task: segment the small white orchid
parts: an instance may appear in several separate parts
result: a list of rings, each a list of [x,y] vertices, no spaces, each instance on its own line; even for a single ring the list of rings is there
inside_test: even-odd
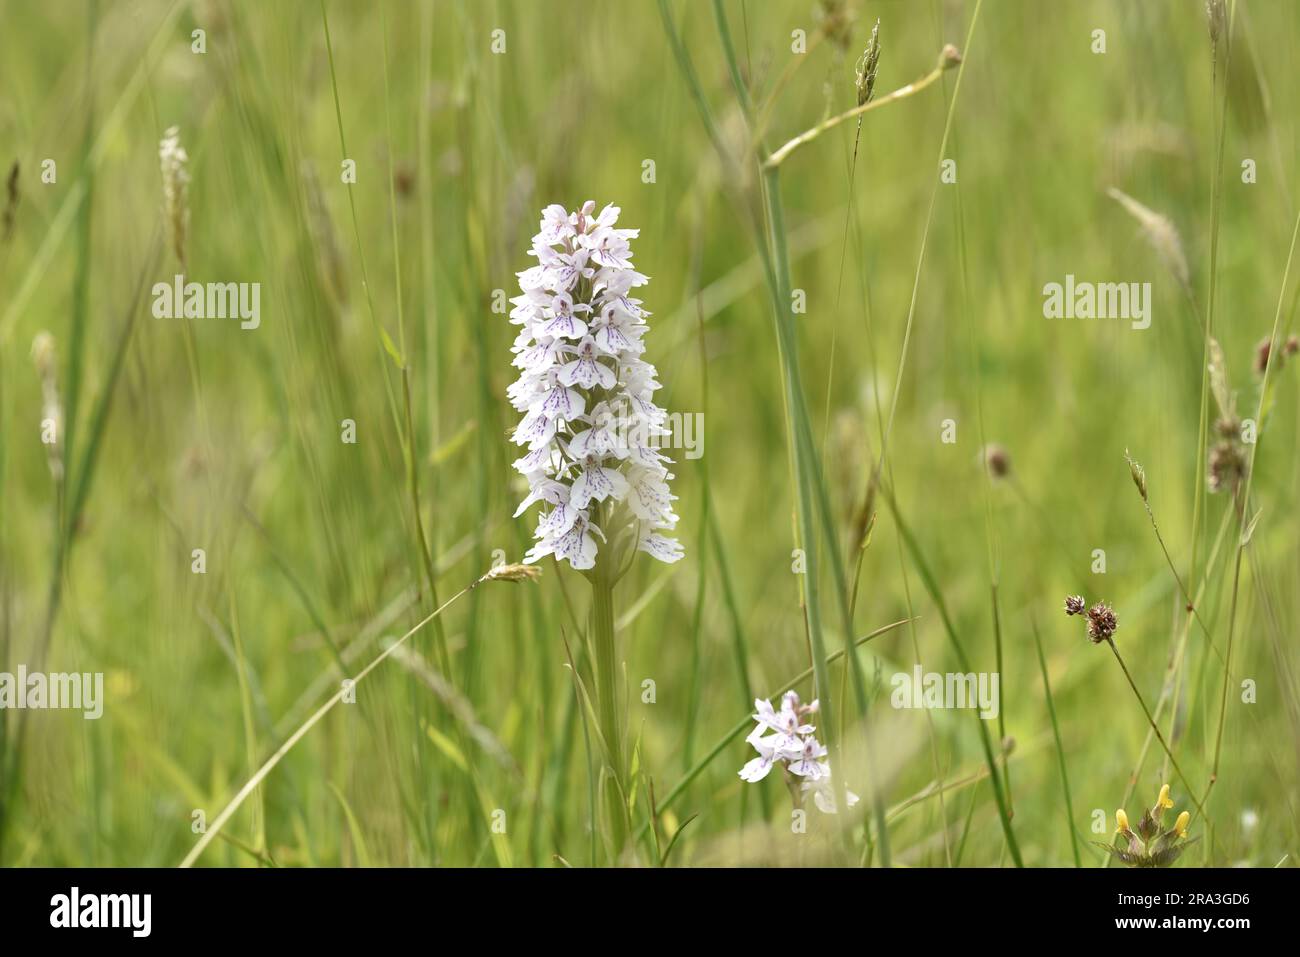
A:
[[[827,766],[824,776],[815,781],[805,779],[800,789],[804,794],[811,792],[816,806],[824,813],[833,814],[837,813],[835,790],[831,783],[830,772]],[[859,797],[853,792],[846,789],[846,797],[847,803],[850,808],[856,805],[859,801]]]
[[[531,564],[550,554],[580,570],[592,569],[606,534],[595,522],[603,523],[618,553],[625,543],[669,564],[684,556],[681,543],[660,533],[674,529],[678,519],[672,508],[670,460],[658,450],[667,435],[667,413],[652,401],[659,384],[655,368],[643,359],[647,312],[631,291],[649,281],[632,267],[630,241],[639,231],[615,228],[620,210],[609,204],[596,215],[593,201],[572,212],[557,204],[546,207],[530,251],[539,263],[518,274],[522,294],[512,299],[511,322],[522,327],[513,345],[514,365],[521,373],[506,393],[513,407],[523,415],[511,437],[528,452],[513,464],[528,480],[530,490],[516,516],[538,501],[552,507],[540,517],[534,533],[537,542],[523,560]]]
[[[779,761],[793,780],[802,779],[799,789],[800,794],[812,793],[815,805],[824,813],[837,813],[833,790],[830,786],[831,770],[825,759],[828,750],[812,735],[816,728],[805,719],[818,711],[818,700],[803,705],[797,693],[791,690],[782,697],[780,710],[775,709],[769,699],[755,699],[755,712],[751,717],[758,724],[745,739],[760,755],[746,763],[739,773],[741,779],[751,783],[763,780]],[[858,801],[857,795],[846,791],[848,805],[852,808]]]

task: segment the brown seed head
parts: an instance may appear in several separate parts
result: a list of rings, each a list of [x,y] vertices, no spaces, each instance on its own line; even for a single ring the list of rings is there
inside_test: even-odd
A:
[[[1255,350],[1254,371],[1259,375],[1263,375],[1269,364],[1272,348],[1271,338],[1265,338],[1258,343]]]
[[[1117,618],[1113,610],[1107,604],[1098,602],[1087,611],[1088,627],[1088,637],[1094,644],[1111,639],[1117,628]]]
[[[1011,466],[1009,454],[1004,447],[995,443],[991,443],[985,447],[984,455],[986,466],[991,476],[995,478],[1003,478],[1010,474]]]
[[[1215,428],[1219,435],[1227,439],[1236,439],[1240,434],[1240,420],[1235,416],[1226,415],[1218,418],[1215,424]]]
[[[1226,488],[1233,487],[1246,475],[1246,460],[1238,445],[1231,441],[1224,441],[1217,444],[1211,451],[1209,457],[1207,482],[1211,493],[1216,493]]]
[[[1082,614],[1086,604],[1084,598],[1080,595],[1067,596],[1064,603],[1065,613],[1069,616]]]
[[[847,51],[852,38],[852,28],[855,14],[843,0],[822,0],[815,14],[819,31],[830,41],[843,51]]]

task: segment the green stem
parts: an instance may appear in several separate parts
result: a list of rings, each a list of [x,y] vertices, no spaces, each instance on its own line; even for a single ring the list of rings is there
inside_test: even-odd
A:
[[[615,637],[612,570],[602,563],[591,578],[593,595],[591,629],[596,671],[599,728],[604,747],[605,766],[611,780],[604,782],[613,854],[616,859],[626,844],[627,832],[625,775],[616,679],[617,663]]]
[[[1153,732],[1167,755],[1174,770],[1183,784],[1188,790],[1189,796],[1202,816],[1206,815],[1200,801],[1196,797],[1192,786],[1180,768],[1170,748],[1146,704],[1118,650],[1112,639],[1107,638],[1106,642],[1110,647],[1128,683],[1144,713]]]

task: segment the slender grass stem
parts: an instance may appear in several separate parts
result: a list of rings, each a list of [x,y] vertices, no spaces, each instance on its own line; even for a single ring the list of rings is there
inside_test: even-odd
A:
[[[1106,642],[1112,651],[1152,730],[1168,757],[1175,772],[1189,792],[1189,796],[1202,816],[1206,816],[1201,801],[1197,798],[1190,782],[1181,769],[1156,721],[1152,715],[1131,674],[1112,639],[1107,638]]]
[[[1227,690],[1230,679],[1241,568],[1243,554],[1252,537],[1253,526],[1246,525],[1250,519],[1250,496],[1259,444],[1262,439],[1270,374],[1279,363],[1280,349],[1277,340],[1298,239],[1300,239],[1300,211],[1298,211],[1290,243],[1270,336],[1270,358],[1264,367],[1256,411],[1256,442],[1251,445],[1243,490],[1238,511],[1238,538],[1235,556],[1233,584],[1229,616],[1225,663],[1211,776],[1205,792],[1206,799],[1218,776],[1227,703]]]
[[[1035,621],[1033,629],[1037,654],[1047,707],[1052,726],[1064,796],[1067,828],[1070,836],[1073,857],[1076,867],[1082,867],[1078,838],[1075,829],[1073,807],[1063,744],[1061,737],[1039,630]]]
[[[349,682],[341,685],[340,689],[303,722],[249,779],[210,824],[207,829],[179,866],[186,869],[193,864],[248,797],[306,734],[367,676],[385,660],[396,652],[409,639],[461,598],[472,591],[480,584],[500,577],[495,570],[487,573],[459,591],[387,647]]]
[[[815,140],[824,133],[846,121],[863,115],[870,111],[911,96],[922,91],[938,80],[944,72],[961,62],[955,48],[945,46],[935,67],[921,78],[880,97],[825,120],[788,141],[772,153],[763,164],[767,170],[780,166],[794,151]]]

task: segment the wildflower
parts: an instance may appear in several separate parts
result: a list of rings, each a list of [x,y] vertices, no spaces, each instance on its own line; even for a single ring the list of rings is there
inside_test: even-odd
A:
[[[798,758],[788,765],[788,770],[793,774],[816,781],[829,774],[828,766],[820,760],[827,755],[827,748],[810,735],[803,739],[802,745]]]
[[[747,782],[754,783],[761,780],[767,776],[781,752],[778,746],[779,735],[763,735],[763,726],[754,729],[746,739],[760,755],[745,764],[739,773],[740,777]]]
[[[520,375],[507,392],[512,405],[523,416],[513,434],[513,442],[528,449],[513,465],[528,479],[530,490],[515,515],[540,502],[545,505],[534,534],[537,541],[523,560],[531,564],[550,554],[580,570],[594,568],[600,548],[612,543],[617,553],[625,542],[668,564],[683,557],[681,544],[661,534],[677,525],[669,486],[671,461],[658,450],[669,433],[666,412],[652,401],[659,384],[655,367],[643,359],[647,312],[632,292],[649,281],[632,267],[629,241],[639,230],[615,228],[620,209],[608,204],[598,213],[590,200],[575,212],[554,204],[545,209],[530,252],[539,263],[518,274],[522,294],[512,300],[511,322],[521,327],[512,349]]]
[[[815,729],[814,725],[804,723],[803,717],[817,707],[817,702],[801,707],[796,692],[790,691],[783,696],[781,710],[775,711],[769,701],[764,699],[755,699],[757,713],[751,717],[759,724],[760,729],[765,728],[776,732],[778,739],[776,746],[779,750],[792,752],[798,754],[802,752],[801,736],[811,734]]]
[[[1135,829],[1130,827],[1126,812],[1122,808],[1116,811],[1116,833],[1111,844],[1093,842],[1130,867],[1168,867],[1174,863],[1186,847],[1195,842],[1186,838],[1191,814],[1185,810],[1179,814],[1172,828],[1164,831],[1160,824],[1160,817],[1164,810],[1173,806],[1169,793],[1169,785],[1162,786],[1154,808],[1144,811]]]
[[[183,268],[186,262],[185,247],[189,214],[186,195],[189,176],[186,166],[189,157],[180,143],[178,126],[172,126],[166,130],[159,146],[160,165],[163,181],[165,218],[173,249]]]
[[[837,813],[837,808],[835,792],[831,782],[830,771],[827,767],[822,777],[816,780],[804,779],[800,789],[803,794],[811,793],[817,808],[824,813],[831,814]],[[850,790],[846,790],[846,802],[851,809],[859,802],[859,796]]]
[[[766,699],[756,699],[753,720],[758,724],[745,739],[760,755],[746,763],[739,772],[741,779],[751,783],[763,780],[779,762],[784,768],[790,782],[799,779],[799,794],[812,794],[816,806],[824,813],[837,813],[835,797],[830,786],[831,768],[826,760],[827,748],[814,737],[815,726],[806,722],[808,716],[818,711],[818,700],[803,705],[797,693],[792,690],[783,695],[779,711]],[[858,796],[846,790],[846,801],[851,808],[859,801]]]
[[[1113,610],[1106,603],[1096,603],[1087,611],[1088,627],[1088,636],[1092,642],[1097,643],[1111,639],[1117,628],[1117,618]]]
[[[1086,604],[1084,598],[1079,595],[1066,597],[1064,605],[1067,616],[1079,615],[1083,613]]]
[[[1158,818],[1162,813],[1164,809],[1173,807],[1173,803],[1170,797],[1170,785],[1164,784],[1161,788],[1155,805],[1152,811],[1153,815]]]
[[[1287,339],[1284,345],[1283,349],[1285,356],[1294,356],[1300,352],[1300,335],[1292,334]]]

